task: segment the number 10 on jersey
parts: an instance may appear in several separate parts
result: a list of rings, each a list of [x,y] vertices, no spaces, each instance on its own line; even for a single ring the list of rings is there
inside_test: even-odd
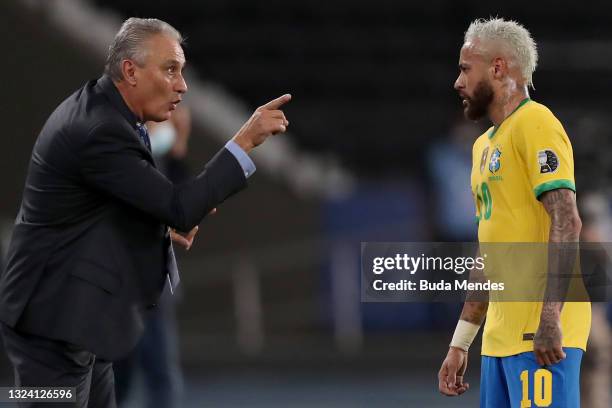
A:
[[[481,184],[476,186],[477,200],[479,207],[479,213],[478,220],[481,221],[484,215],[484,220],[490,219],[492,210],[492,199],[491,195],[490,190],[486,182],[482,182]]]

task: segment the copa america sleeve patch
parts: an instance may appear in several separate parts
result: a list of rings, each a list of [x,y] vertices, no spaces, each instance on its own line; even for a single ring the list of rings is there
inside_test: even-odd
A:
[[[555,172],[559,166],[559,162],[558,157],[554,151],[549,149],[539,151],[537,157],[540,168],[540,173],[543,174]]]

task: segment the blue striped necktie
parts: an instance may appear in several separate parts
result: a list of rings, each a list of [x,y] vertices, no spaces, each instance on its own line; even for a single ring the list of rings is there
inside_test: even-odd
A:
[[[170,235],[168,228],[165,235],[166,257],[166,271],[171,293],[174,294],[177,287],[180,281],[180,277],[176,260]],[[151,153],[151,147],[150,140],[146,126],[140,123],[137,123],[137,129],[141,139],[149,151]]]
[[[170,290],[173,295],[180,281],[180,277],[178,267],[175,256],[169,230],[167,228],[165,237],[166,243],[166,268],[167,278],[169,282],[170,286]]]
[[[151,152],[151,146],[150,139],[148,133],[148,131],[145,125],[140,123],[137,123],[137,128],[139,135],[149,152]]]

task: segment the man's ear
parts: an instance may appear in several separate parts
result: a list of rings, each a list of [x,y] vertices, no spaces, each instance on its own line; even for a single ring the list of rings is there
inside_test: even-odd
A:
[[[500,57],[497,57],[492,60],[491,64],[491,68],[492,74],[494,79],[501,79],[507,75],[507,72],[508,68],[506,60]]]
[[[131,86],[135,86],[137,81],[136,80],[136,65],[132,60],[126,59],[121,62],[121,67],[124,80]]]

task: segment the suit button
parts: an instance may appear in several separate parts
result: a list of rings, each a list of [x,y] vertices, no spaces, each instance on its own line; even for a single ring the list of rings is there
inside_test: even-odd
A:
[[[155,303],[151,303],[153,304],[149,304],[147,307],[147,310],[149,310],[154,308],[158,305]]]

